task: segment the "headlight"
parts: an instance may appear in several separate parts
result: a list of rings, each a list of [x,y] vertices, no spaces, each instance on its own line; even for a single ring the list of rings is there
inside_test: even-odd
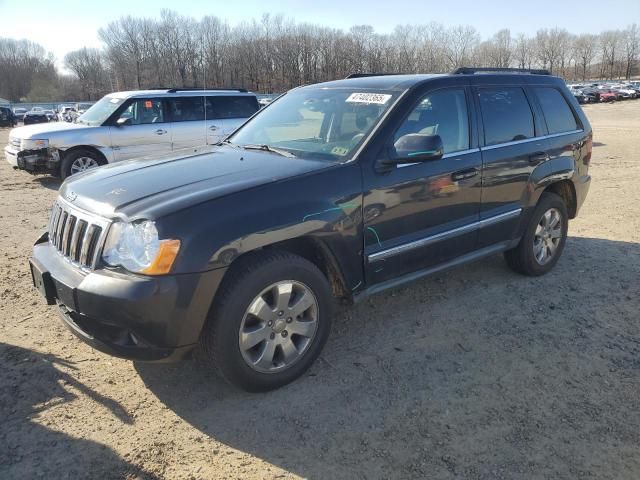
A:
[[[47,139],[22,139],[21,142],[21,149],[26,150],[32,150],[46,148],[48,147],[49,143]]]
[[[103,252],[103,258],[106,263],[112,266],[121,266],[130,271],[150,275],[161,275],[169,272],[180,249],[180,240],[160,240],[154,222],[150,221],[141,221],[134,223],[115,222],[111,225]]]

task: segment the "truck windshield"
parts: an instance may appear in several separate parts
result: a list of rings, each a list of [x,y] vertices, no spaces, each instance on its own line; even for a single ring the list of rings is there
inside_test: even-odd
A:
[[[400,93],[396,91],[374,91],[366,89],[351,89],[305,88],[287,93],[255,116],[228,139],[229,143],[248,148],[262,147],[266,151],[284,150],[297,157],[314,158],[341,161],[350,159],[357,149],[380,120],[385,111],[389,109]]]
[[[100,100],[89,108],[86,112],[79,116],[76,122],[92,126],[102,125],[104,121],[106,121],[125,100],[120,98],[105,96]]]

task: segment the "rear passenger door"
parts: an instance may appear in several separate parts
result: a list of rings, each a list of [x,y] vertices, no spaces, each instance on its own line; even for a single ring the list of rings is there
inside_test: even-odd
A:
[[[526,93],[524,86],[516,85],[505,86],[483,86],[475,88],[475,96],[481,121],[480,131],[482,158],[482,200],[478,244],[480,248],[509,240],[515,236],[528,194],[527,190],[530,178],[535,169],[548,159],[547,152],[548,144],[544,138],[540,138],[543,128],[534,113],[533,103]]]
[[[179,96],[170,98],[167,101],[169,116],[171,123],[172,130],[173,150],[177,150],[206,145],[205,115],[204,100],[204,96]]]
[[[576,168],[584,159],[586,152],[585,146],[587,139],[583,126],[580,121],[579,117],[570,105],[570,100],[557,87],[550,85],[534,86],[530,87],[539,104],[547,131],[546,137],[548,145],[549,163],[548,167],[549,173],[553,172],[570,176]]]

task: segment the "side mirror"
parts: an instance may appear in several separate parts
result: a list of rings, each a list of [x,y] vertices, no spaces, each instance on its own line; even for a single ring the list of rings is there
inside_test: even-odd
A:
[[[414,133],[405,135],[399,138],[389,150],[389,154],[388,159],[385,159],[383,163],[388,164],[400,164],[422,162],[440,159],[444,154],[444,149],[442,140],[439,135],[426,135]]]
[[[128,125],[131,125],[131,118],[118,118],[116,121],[116,126],[120,127]]]

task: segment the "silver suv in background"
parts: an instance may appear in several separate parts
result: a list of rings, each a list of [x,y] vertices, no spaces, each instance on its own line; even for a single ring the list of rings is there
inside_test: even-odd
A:
[[[32,172],[51,172],[65,178],[73,174],[108,163],[151,155],[155,156],[186,148],[215,144],[221,141],[260,108],[256,95],[243,89],[220,90],[163,89],[112,93],[104,97],[90,108],[73,123],[55,123],[16,128],[10,132],[9,143],[5,149],[6,160],[14,167]]]

